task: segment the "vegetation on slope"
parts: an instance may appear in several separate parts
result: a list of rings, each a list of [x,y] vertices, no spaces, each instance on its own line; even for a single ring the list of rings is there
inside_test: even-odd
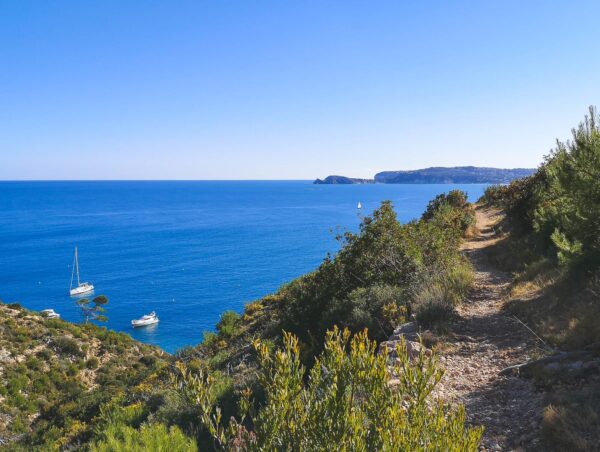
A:
[[[404,347],[398,346],[396,364],[390,373],[387,350],[376,355],[376,343],[369,340],[365,331],[352,337],[347,329],[341,332],[336,328],[326,334],[324,350],[308,373],[301,363],[298,338],[288,333],[283,336],[284,347],[273,354],[267,345],[256,341],[254,346],[258,353],[259,367],[258,378],[265,391],[265,401],[258,412],[253,412],[250,391],[245,392],[242,399],[240,419],[232,418],[227,428],[222,424],[220,410],[210,400],[210,379],[191,374],[181,366],[177,381],[178,387],[197,405],[203,424],[211,433],[215,448],[225,450],[299,450],[321,451],[330,450],[332,443],[341,450],[369,451],[374,450],[477,450],[482,432],[481,428],[466,428],[463,408],[454,410],[441,404],[427,405],[426,399],[443,374],[432,357],[427,357],[423,348],[415,361],[411,362]],[[394,386],[390,385],[391,372],[398,377]]]
[[[386,340],[395,326],[413,315],[433,325],[447,318],[472,282],[472,269],[458,249],[462,236],[473,222],[473,212],[463,193],[451,192],[432,201],[422,219],[401,225],[388,201],[362,222],[359,233],[341,236],[342,246],[336,256],[328,256],[318,269],[283,286],[279,291],[246,306],[243,315],[224,312],[215,333],[207,333],[203,344],[171,356],[119,334],[89,324],[80,326],[45,318],[13,305],[0,305],[0,350],[3,367],[0,382],[2,421],[0,439],[14,448],[117,450],[212,450],[262,450],[290,446],[304,438],[308,449],[317,450],[335,441],[357,451],[373,446],[446,449],[451,443],[460,449],[475,449],[482,432],[465,427],[463,412],[440,406],[427,406],[424,400],[441,375],[433,357],[422,356],[409,366],[405,351],[399,350],[395,379],[400,381],[399,388],[387,385],[392,375],[385,365],[386,358],[375,354],[377,341]],[[235,417],[242,406],[242,417]]]
[[[588,117],[574,130],[572,140],[560,142],[533,176],[515,181],[507,186],[492,186],[487,189],[482,201],[501,208],[506,212],[506,219],[499,227],[509,233],[504,241],[500,242],[492,256],[498,264],[515,273],[509,306],[510,312],[528,323],[546,343],[556,348],[578,350],[585,348],[600,351],[600,279],[600,118],[592,107]],[[600,384],[596,379],[578,381],[579,388],[557,389],[549,399],[544,415],[544,430],[549,445],[572,450],[589,450],[600,442],[600,399],[589,394],[600,393]],[[539,381],[551,388],[555,381]]]
[[[382,183],[394,183],[398,184],[407,183],[423,183],[432,184],[436,183],[440,184],[447,183],[507,183],[515,179],[524,177],[532,174],[535,170],[523,168],[507,169],[467,166],[463,167],[434,167],[422,169],[405,171],[386,171],[375,174],[375,181]]]
[[[204,343],[196,349],[182,352],[182,356],[201,356],[221,370],[236,368],[243,374],[253,355],[248,345],[256,338],[280,342],[282,330],[298,336],[303,364],[309,364],[322,349],[326,331],[336,325],[356,333],[367,327],[370,338],[378,341],[387,339],[395,326],[407,320],[413,313],[425,323],[433,324],[448,317],[472,283],[472,270],[470,264],[459,251],[461,237],[473,222],[473,212],[463,193],[456,191],[446,195],[441,195],[430,204],[422,219],[402,225],[398,222],[390,202],[385,202],[371,216],[364,219],[357,234],[347,233],[340,237],[343,246],[335,256],[328,256],[318,269],[285,285],[276,293],[249,304],[241,317],[231,312],[224,313],[215,334],[207,334]]]
[[[113,332],[90,324],[78,326],[58,319],[49,319],[15,305],[0,305],[0,438],[2,442],[26,444],[30,447],[53,446],[57,447],[82,444],[93,436],[93,419],[99,412],[101,405],[116,396],[127,394],[138,383],[164,365],[164,354],[159,349],[136,342],[127,335]]]

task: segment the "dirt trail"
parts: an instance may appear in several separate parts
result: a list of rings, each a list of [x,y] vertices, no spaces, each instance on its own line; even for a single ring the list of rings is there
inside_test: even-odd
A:
[[[498,219],[496,211],[478,208],[476,213],[479,235],[465,242],[463,250],[473,263],[475,270],[475,286],[467,300],[458,309],[459,318],[452,324],[448,340],[440,352],[441,363],[445,368],[445,374],[436,391],[438,395],[455,402],[464,404],[471,423],[485,426],[483,445],[484,450],[539,450],[539,435],[541,396],[530,381],[512,376],[498,376],[501,369],[524,362],[539,354],[535,337],[521,324],[502,310],[510,279],[509,275],[494,268],[486,258],[486,249],[499,240],[492,227]]]

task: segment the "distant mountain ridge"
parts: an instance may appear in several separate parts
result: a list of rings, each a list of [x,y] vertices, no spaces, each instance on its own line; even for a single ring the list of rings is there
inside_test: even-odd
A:
[[[529,176],[535,172],[535,168],[520,168],[506,169],[485,167],[465,166],[460,167],[433,167],[415,170],[397,171],[386,171],[375,174],[374,180],[368,179],[358,179],[341,176],[329,176],[323,180],[319,179],[315,180],[314,184],[354,184],[375,183],[398,184],[437,184],[460,183],[488,183],[499,184],[508,183],[515,179]]]

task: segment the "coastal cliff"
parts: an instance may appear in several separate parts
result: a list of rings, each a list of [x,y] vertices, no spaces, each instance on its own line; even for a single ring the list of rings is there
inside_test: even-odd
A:
[[[313,184],[341,184],[345,185],[352,184],[371,184],[376,182],[372,179],[349,178],[349,177],[335,175],[331,175],[322,180],[320,179],[316,179]]]
[[[341,176],[329,176],[323,180],[317,178],[314,184],[356,184],[373,183],[396,184],[466,184],[477,183],[504,184],[509,183],[513,180],[529,176],[534,173],[536,169],[526,168],[507,169],[484,167],[464,166],[462,167],[433,167],[415,170],[397,171],[386,171],[377,173],[373,179],[358,179]]]

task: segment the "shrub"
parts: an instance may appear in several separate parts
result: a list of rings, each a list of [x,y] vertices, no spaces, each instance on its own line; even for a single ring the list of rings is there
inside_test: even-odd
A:
[[[152,355],[143,355],[139,360],[144,366],[152,368],[157,363],[157,359],[156,356]]]
[[[166,451],[175,452],[190,452],[198,450],[193,439],[186,437],[176,426],[169,429],[164,425],[160,424],[154,424],[144,425],[138,430],[128,426],[120,424],[111,424],[104,433],[104,438],[91,447],[91,451],[98,452],[143,451],[158,452]]]
[[[218,336],[216,333],[208,331],[204,331],[203,334],[203,339],[202,344],[207,347],[211,347],[215,345],[217,340],[218,340]]]
[[[519,234],[530,234],[536,238],[535,246],[538,256],[544,254],[549,249],[561,264],[575,267],[581,263],[584,268],[597,268],[600,264],[600,118],[594,108],[590,107],[589,114],[572,133],[572,139],[565,142],[557,141],[557,145],[537,172],[532,176],[511,182],[507,187],[489,187],[484,196],[485,200],[505,209],[511,224]]]
[[[470,262],[466,259],[462,259],[449,269],[443,278],[443,284],[448,298],[452,300],[453,305],[456,305],[463,301],[469,291],[472,287],[474,282],[474,271]]]
[[[489,205],[493,205],[500,206],[504,197],[506,186],[499,184],[495,184],[493,185],[489,185],[484,191],[484,193],[478,201]]]
[[[245,306],[245,313],[249,315],[250,316],[252,316],[263,309],[263,305],[260,301],[257,301],[250,303]]]
[[[236,326],[240,317],[236,312],[232,311],[225,311],[221,316],[220,321],[217,323],[216,327],[220,334],[226,337],[230,337],[234,334],[236,330]]]
[[[53,344],[59,352],[72,356],[77,357],[84,357],[85,355],[80,348],[78,343],[74,340],[66,336],[60,336],[53,339]]]
[[[428,220],[434,217],[435,214],[445,205],[455,209],[464,209],[468,203],[466,193],[460,190],[451,190],[450,192],[437,195],[434,199],[429,202],[427,207],[422,216],[422,220]]]
[[[305,369],[300,362],[298,340],[290,334],[284,335],[284,348],[274,353],[258,342],[254,343],[260,363],[259,381],[265,392],[265,403],[258,412],[246,421],[251,412],[250,391],[244,392],[241,404],[243,416],[241,420],[231,419],[229,429],[220,423],[220,409],[212,404],[210,393],[211,378],[192,375],[180,366],[176,382],[181,391],[194,394],[202,421],[213,437],[219,450],[330,450],[333,445],[341,450],[477,450],[482,432],[481,428],[466,427],[464,409],[454,410],[439,404],[428,405],[425,400],[440,379],[443,372],[436,367],[434,358],[426,357],[423,350],[415,362],[411,364],[404,348],[398,347],[399,362],[395,369],[399,383],[397,387],[390,387],[387,353],[376,355],[376,344],[368,339],[366,331],[350,338],[350,331],[333,330],[327,334],[324,350],[305,380]],[[251,423],[253,430],[247,428]]]
[[[34,371],[39,370],[41,365],[41,363],[39,359],[33,356],[29,356],[26,361],[26,366],[30,369]]]
[[[415,298],[414,307],[416,317],[419,323],[428,327],[440,327],[448,320],[454,316],[454,304],[452,299],[443,283],[439,282],[433,282],[424,286]]]
[[[94,369],[98,368],[99,364],[99,361],[97,357],[91,357],[91,358],[87,360],[85,364],[86,368],[94,370],[92,369]]]
[[[344,320],[341,325],[349,327],[353,332],[366,328],[372,333],[372,337],[382,340],[388,337],[397,325],[405,322],[408,316],[407,300],[404,292],[400,287],[382,284],[377,284],[373,286],[359,288],[350,293],[347,300],[339,305],[338,309],[344,314],[335,312],[329,315],[334,318],[338,316]]]

